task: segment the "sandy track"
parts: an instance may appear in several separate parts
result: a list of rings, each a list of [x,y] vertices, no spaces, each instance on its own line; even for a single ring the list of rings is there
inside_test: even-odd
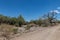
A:
[[[43,30],[43,28],[41,32],[41,30],[38,30],[34,32],[28,33],[18,37],[13,38],[12,40],[60,40],[60,25],[57,26],[46,28]]]

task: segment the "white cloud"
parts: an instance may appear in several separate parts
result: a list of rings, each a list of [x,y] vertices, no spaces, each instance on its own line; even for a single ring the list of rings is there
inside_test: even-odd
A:
[[[60,7],[56,7],[58,8],[56,10],[52,10],[49,12],[54,12],[58,14],[60,14]]]
[[[57,9],[60,9],[60,7],[57,7]]]
[[[60,11],[56,10],[54,10],[54,12],[59,13],[60,13]]]
[[[51,11],[49,12],[54,12],[58,14],[60,13],[60,11],[56,10]]]

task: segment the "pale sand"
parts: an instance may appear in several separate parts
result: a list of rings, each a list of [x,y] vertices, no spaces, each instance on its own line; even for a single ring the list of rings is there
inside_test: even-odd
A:
[[[60,25],[57,26],[45,28],[44,29],[42,28],[38,29],[38,30],[33,32],[27,33],[18,37],[13,38],[12,40],[60,40]],[[41,29],[43,30],[40,30]]]

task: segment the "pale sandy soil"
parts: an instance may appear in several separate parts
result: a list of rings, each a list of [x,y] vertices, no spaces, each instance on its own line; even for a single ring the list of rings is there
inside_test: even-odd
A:
[[[16,37],[11,40],[60,40],[60,25],[57,26],[45,28],[41,28],[33,32],[27,33],[17,37]]]

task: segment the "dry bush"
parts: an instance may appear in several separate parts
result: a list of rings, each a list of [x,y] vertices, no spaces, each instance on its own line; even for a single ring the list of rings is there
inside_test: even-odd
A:
[[[26,25],[28,26],[24,29],[28,30],[33,26],[30,25]]]
[[[5,40],[10,40],[11,39],[11,35],[12,35],[18,31],[13,28],[13,27],[5,25],[1,25],[3,26],[0,26],[0,31],[1,35],[0,36],[4,37],[5,39],[3,40],[7,39]]]

